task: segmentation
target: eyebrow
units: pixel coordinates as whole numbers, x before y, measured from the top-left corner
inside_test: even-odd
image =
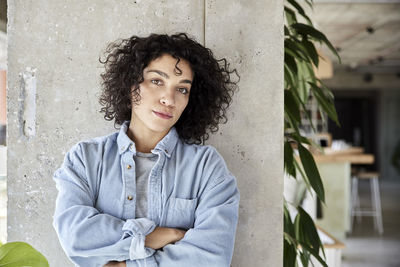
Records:
[[[168,79],[170,78],[168,74],[159,70],[148,70],[147,73],[152,72],[159,74],[159,75],[164,77]],[[185,83],[192,84],[192,81],[187,79],[184,79],[179,82],[181,83]]]

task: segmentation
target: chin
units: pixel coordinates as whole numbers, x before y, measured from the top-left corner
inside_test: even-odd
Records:
[[[149,127],[152,131],[161,133],[166,132],[168,132],[172,127],[173,126],[169,126],[161,127],[158,125],[157,126]]]

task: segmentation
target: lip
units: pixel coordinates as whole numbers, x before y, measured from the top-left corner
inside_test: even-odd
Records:
[[[158,112],[153,110],[153,113],[159,117],[163,119],[171,119],[173,116],[167,113],[162,112]]]

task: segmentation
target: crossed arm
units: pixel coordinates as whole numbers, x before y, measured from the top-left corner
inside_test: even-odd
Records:
[[[185,235],[186,231],[174,228],[160,227],[156,227],[154,231],[147,235],[145,239],[145,247],[148,247],[156,250],[162,248],[168,244],[172,244],[182,239]],[[103,266],[104,267],[126,267],[126,262],[124,261],[120,262],[116,261],[112,261]]]

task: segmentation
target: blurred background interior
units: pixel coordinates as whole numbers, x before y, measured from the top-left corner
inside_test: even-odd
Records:
[[[329,266],[400,266],[400,260],[397,255],[400,250],[400,195],[400,20],[400,1],[380,0],[314,0],[313,11],[303,5],[317,29],[324,33],[337,50],[341,58],[341,65],[333,54],[323,47],[319,51],[324,60],[316,73],[334,94],[336,108],[340,123],[340,127],[319,112],[312,99],[307,107],[317,131],[313,132],[308,120],[304,115],[303,132],[323,147],[323,151],[315,150],[314,155],[325,189],[326,205],[317,203],[310,194],[305,194],[305,186],[298,182],[303,179],[285,179],[285,197],[299,203],[311,214],[317,225],[327,233],[320,232],[328,249]]]
[[[308,108],[313,121],[317,128],[317,133],[312,132],[309,122],[305,119],[302,128],[304,132],[323,147],[323,151],[315,151],[315,158],[324,183],[326,194],[326,205],[316,203],[311,195],[304,193],[304,185],[299,184],[293,179],[285,182],[285,194],[287,198],[301,203],[312,216],[321,229],[321,234],[326,240],[326,248],[331,248],[333,252],[330,266],[400,266],[400,260],[397,254],[400,248],[400,161],[400,1],[388,0],[314,0],[314,9],[308,11],[316,27],[325,34],[338,51],[342,61],[341,65],[331,53],[322,48],[320,52],[324,60],[318,70],[318,74],[332,91],[335,97],[335,104],[341,126],[336,125],[318,112],[311,98]],[[7,0],[0,0],[0,242],[6,242],[7,191],[6,185],[6,108]]]

